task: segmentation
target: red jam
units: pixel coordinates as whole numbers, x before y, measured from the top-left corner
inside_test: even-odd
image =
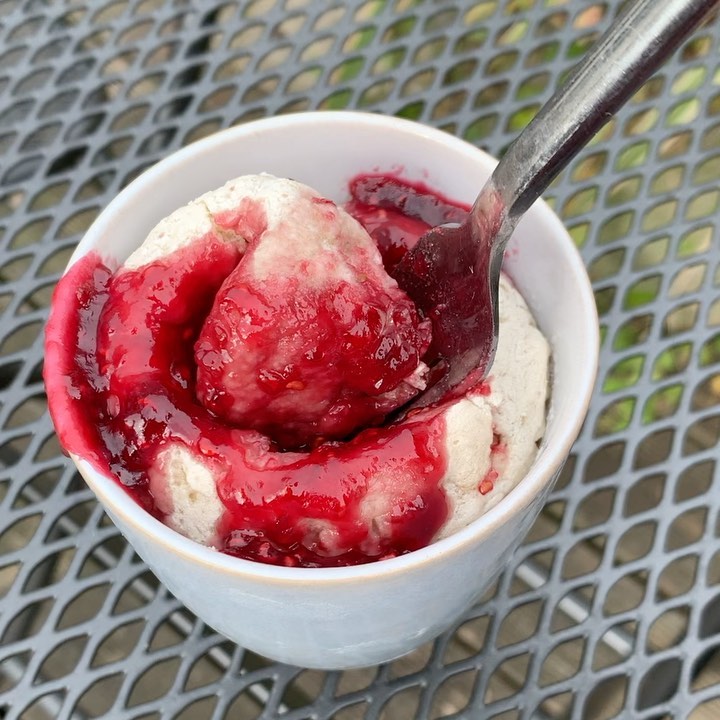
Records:
[[[403,554],[428,544],[446,519],[448,508],[440,482],[446,468],[444,422],[438,409],[426,409],[400,422],[362,430],[346,441],[320,442],[303,451],[287,452],[259,431],[229,422],[197,400],[196,339],[225,279],[241,265],[240,252],[211,234],[141,268],[113,273],[94,252],[75,263],[57,286],[47,330],[45,376],[51,412],[62,444],[68,451],[89,460],[99,471],[113,474],[145,510],[163,519],[149,489],[148,473],[160,452],[176,443],[186,447],[212,469],[225,510],[218,529],[219,549],[242,558],[294,566],[330,566],[356,564]],[[377,241],[388,269],[430,224],[458,218],[464,211],[425,188],[388,177],[362,176],[352,182],[349,209]],[[392,478],[393,502],[380,533],[364,504],[373,476]],[[332,527],[332,547],[323,538],[322,528]],[[344,348],[349,363],[354,349]]]
[[[284,209],[288,216],[303,220],[278,225],[256,240],[249,239],[245,254],[217,291],[214,304],[205,318],[195,345],[196,389],[198,400],[213,413],[233,425],[262,432],[285,450],[306,449],[327,440],[343,440],[361,429],[382,424],[387,416],[411,400],[422,388],[427,368],[420,361],[431,343],[431,322],[420,318],[413,302],[388,278],[368,237],[331,202],[317,197],[285,200]],[[304,248],[317,237],[326,238],[327,251],[314,243],[315,252],[303,256]],[[292,258],[273,254],[295,246]],[[244,220],[238,227],[239,235],[248,239]],[[296,246],[298,232],[307,237]]]
[[[351,201],[344,208],[363,225],[375,242],[382,255],[385,268],[392,277],[395,266],[428,228],[447,223],[461,223],[468,211],[469,207],[459,205],[438,194],[422,183],[399,181],[395,177],[383,175],[360,175],[350,182]]]

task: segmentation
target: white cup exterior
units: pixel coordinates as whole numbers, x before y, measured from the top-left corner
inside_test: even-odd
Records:
[[[538,515],[585,417],[596,373],[598,353],[598,322],[592,292],[582,261],[564,227],[544,202],[537,202],[523,219],[506,253],[505,268],[523,294],[552,347],[554,371],[547,428],[537,459],[521,483],[493,509],[453,536],[402,557],[355,567],[314,569],[275,567],[230,557],[186,539],[145,513],[111,477],[104,476],[79,457],[72,458],[113,521],[160,580],[203,621],[242,646],[273,659],[307,667],[343,668],[377,664],[403,654],[447,629],[495,580]],[[496,162],[477,148],[438,130],[395,118],[352,112],[300,113],[259,121],[223,131],[172,154],[135,180],[108,205],[79,244],[69,264],[94,248],[105,258],[125,259],[161,218],[192,199],[238,175],[266,172],[299,180],[338,202],[346,200],[348,181],[360,172],[397,171],[404,177],[424,181],[450,198],[471,203]]]

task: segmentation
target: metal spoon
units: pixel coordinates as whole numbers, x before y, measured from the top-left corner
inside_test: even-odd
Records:
[[[720,0],[635,0],[591,50],[562,88],[547,102],[509,148],[475,202],[465,222],[456,227],[440,226],[429,230],[405,256],[393,275],[433,324],[433,343],[429,355],[436,360],[429,388],[411,406],[422,407],[443,398],[459,395],[484,377],[492,364],[497,344],[499,279],[504,249],[519,220],[561,170],[715,7],[720,6]]]

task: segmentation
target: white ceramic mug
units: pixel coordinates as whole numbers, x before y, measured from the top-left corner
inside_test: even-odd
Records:
[[[586,270],[566,230],[545,203],[538,201],[523,219],[506,253],[505,268],[525,298],[552,347],[554,372],[546,433],[539,454],[523,481],[496,506],[455,535],[404,556],[355,567],[317,569],[276,567],[227,556],[186,539],[144,512],[113,478],[101,474],[79,457],[72,458],[114,522],[161,581],[203,621],[239,644],[274,659],[308,667],[341,668],[374,664],[394,658],[435,637],[461,616],[493,582],[535,520],[584,420],[595,377],[598,352],[598,320]],[[405,178],[421,180],[450,198],[471,203],[496,162],[477,148],[436,129],[394,118],[351,112],[291,114],[225,130],[172,154],[139,177],[112,201],[82,239],[70,263],[94,248],[123,261],[159,220],[183,204],[238,175],[265,172],[302,181],[338,203],[347,199],[348,180],[362,171],[400,171]]]

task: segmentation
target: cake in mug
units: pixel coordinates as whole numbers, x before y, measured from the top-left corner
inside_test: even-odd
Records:
[[[360,176],[350,184],[351,200],[342,208],[299,182],[264,174],[242,176],[180,208],[159,223],[120,267],[93,251],[75,262],[57,285],[47,330],[45,376],[51,413],[63,448],[114,478],[151,514],[190,539],[239,557],[274,564],[309,567],[351,565],[402,555],[456,532],[496,504],[523,478],[533,461],[544,431],[550,350],[521,295],[506,276],[500,283],[500,327],[497,354],[487,377],[461,397],[406,411],[428,385],[432,354],[432,326],[391,276],[399,259],[431,225],[462,219],[467,209],[422,186],[390,176]]]

